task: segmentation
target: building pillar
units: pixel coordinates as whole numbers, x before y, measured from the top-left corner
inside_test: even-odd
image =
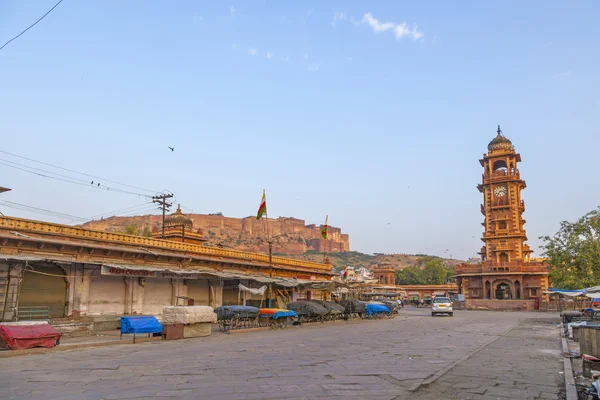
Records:
[[[133,278],[132,281],[131,306],[131,314],[143,314],[143,308],[145,292],[145,286],[141,282],[139,278]]]

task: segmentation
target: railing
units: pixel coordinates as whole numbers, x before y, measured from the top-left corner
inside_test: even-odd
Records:
[[[504,170],[499,170],[493,171],[489,174],[482,174],[482,180],[494,181],[498,181],[515,178],[520,179],[520,173],[518,169],[512,171]]]
[[[508,198],[509,197],[505,196],[501,198],[495,198],[492,202],[491,206],[494,207],[502,207],[509,206],[510,203]]]
[[[505,263],[487,262],[483,265],[459,265],[455,266],[455,273],[459,275],[462,274],[471,274],[490,273],[497,272],[501,274],[503,272],[514,272],[533,273],[548,272],[548,268],[544,263],[536,262],[512,263],[514,262]]]
[[[0,216],[0,229],[34,232],[87,240],[94,240],[146,247],[162,248],[224,258],[232,258],[264,262],[269,263],[269,258],[267,254],[262,254],[230,249],[224,249],[193,244],[138,236],[85,229],[76,227],[31,220]],[[290,266],[310,268],[331,271],[330,265],[273,256],[271,261],[275,264]]]

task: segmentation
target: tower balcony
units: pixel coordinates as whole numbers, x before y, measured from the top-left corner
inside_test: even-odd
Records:
[[[482,180],[489,182],[496,182],[508,180],[520,180],[520,173],[518,169],[515,169],[511,171],[503,169],[493,171],[488,174],[486,173],[482,174]]]
[[[529,262],[511,261],[513,262],[491,262],[485,261],[481,264],[477,265],[467,264],[463,264],[455,266],[455,271],[456,275],[471,274],[490,274],[494,273],[501,274],[506,272],[527,274],[528,273],[548,273],[548,267],[545,263],[533,261]]]
[[[523,200],[522,199],[519,206],[519,210],[521,213],[525,211],[525,204]]]
[[[509,196],[505,196],[501,198],[496,198],[492,201],[491,206],[492,207],[509,207],[510,205],[510,201],[508,197]]]
[[[481,213],[485,216],[486,214],[485,208],[483,204],[480,204]]]

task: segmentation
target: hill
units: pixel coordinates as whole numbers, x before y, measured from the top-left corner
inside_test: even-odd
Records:
[[[355,269],[364,268],[372,268],[384,260],[388,261],[394,269],[399,270],[412,266],[416,266],[420,258],[425,257],[431,257],[445,262],[450,268],[463,262],[463,260],[449,259],[421,254],[416,255],[402,254],[376,254],[372,255],[353,251],[348,252],[344,252],[328,253],[327,255],[330,259],[336,271],[341,271],[345,266],[354,267]],[[277,254],[288,257],[316,262],[323,262],[324,256],[322,252],[309,251],[302,254]]]
[[[350,250],[350,244],[349,235],[343,233],[340,227],[328,226],[328,239],[324,240],[321,236],[322,225],[306,224],[304,220],[290,217],[280,217],[268,220],[269,233],[273,243],[273,252],[285,254],[302,254],[308,251],[344,252]],[[209,246],[220,246],[255,252],[268,252],[268,241],[265,219],[257,220],[254,216],[242,218],[225,217],[220,213],[214,214],[186,214],[188,218],[192,220],[194,230],[200,229]],[[144,215],[125,217],[115,216],[86,223],[80,226],[85,228],[113,232],[145,232],[149,234],[154,228],[158,229],[162,221],[162,217],[158,215]]]

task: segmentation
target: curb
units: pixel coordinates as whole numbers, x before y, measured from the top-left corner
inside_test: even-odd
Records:
[[[0,358],[7,358],[28,355],[34,355],[73,350],[99,347],[119,345],[134,344],[132,339],[128,339],[124,340],[120,340],[79,344],[65,344],[50,348],[36,348],[20,350],[10,350],[0,351]],[[160,342],[162,338],[136,338],[136,343]]]
[[[565,391],[567,400],[577,400],[578,398],[577,392],[575,384],[571,361],[570,354],[568,347],[567,341],[564,334],[564,326],[561,321],[560,328],[561,341],[563,353],[563,365],[565,384]]]

